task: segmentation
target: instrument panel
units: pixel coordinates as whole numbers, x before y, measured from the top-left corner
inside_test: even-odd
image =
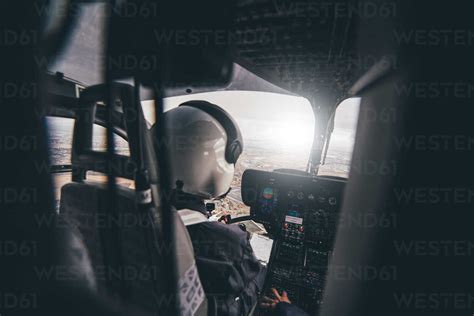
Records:
[[[267,291],[273,287],[287,292],[291,301],[302,308],[311,313],[317,312],[321,304],[326,275],[332,252],[336,231],[338,218],[345,184],[344,180],[328,177],[312,177],[308,175],[252,170],[245,170],[242,179],[242,195],[244,203],[251,207],[251,219],[264,225],[267,231],[274,241],[268,269],[267,278],[265,287]]]

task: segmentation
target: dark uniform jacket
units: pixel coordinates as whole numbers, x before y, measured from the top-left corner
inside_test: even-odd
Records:
[[[193,244],[199,275],[208,300],[210,315],[247,315],[255,304],[262,289],[265,275],[265,269],[256,259],[249,241],[249,234],[236,225],[228,225],[218,222],[205,222],[187,226],[188,231]],[[181,198],[179,203],[174,203],[177,210],[185,208],[207,214],[204,202],[191,198],[185,199]]]

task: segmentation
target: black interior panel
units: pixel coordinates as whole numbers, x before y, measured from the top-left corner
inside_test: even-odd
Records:
[[[242,186],[242,194],[245,203],[251,207],[251,216],[253,220],[264,225],[271,237],[275,239],[268,268],[268,273],[265,287],[267,293],[272,287],[280,291],[285,290],[292,302],[309,312],[315,313],[321,304],[326,275],[331,257],[345,182],[339,179],[305,176],[307,175],[251,170],[246,170],[243,175]]]

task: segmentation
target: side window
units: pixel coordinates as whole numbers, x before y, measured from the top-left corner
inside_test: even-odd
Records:
[[[50,163],[52,167],[52,177],[54,189],[54,193],[56,204],[56,210],[59,211],[60,190],[63,185],[71,181],[71,153],[72,139],[74,124],[74,119],[55,117],[47,117],[46,122],[48,127],[49,141]]]
[[[338,107],[335,114],[334,129],[332,133],[325,160],[323,159],[324,164],[320,166],[318,174],[343,177],[348,177],[350,168],[356,132],[360,102],[360,98],[351,98],[343,101]]]
[[[46,121],[48,128],[49,137],[50,157],[50,162],[52,166],[63,166],[71,164],[71,153],[72,139],[74,124],[74,119],[69,118],[55,117],[47,117]]]
[[[92,147],[94,151],[98,151],[107,152],[107,128],[100,125],[94,124],[93,129]],[[126,156],[130,156],[129,146],[127,141],[118,135],[114,133],[114,139],[115,151],[117,154],[121,154]]]
[[[50,155],[50,163],[52,167],[52,176],[54,187],[54,192],[57,211],[59,208],[60,194],[62,186],[71,181],[72,174],[71,161],[71,156],[73,137],[74,119],[57,117],[47,117],[46,122],[48,126]],[[94,124],[93,129],[93,149],[99,151],[107,151],[106,134],[107,130],[102,126]],[[114,133],[114,139],[116,152],[123,155],[129,156],[130,154],[127,140]],[[96,181],[107,181],[107,177],[101,174],[93,172],[88,172],[87,178]],[[117,179],[117,184],[129,187],[133,186],[133,181],[125,179]]]

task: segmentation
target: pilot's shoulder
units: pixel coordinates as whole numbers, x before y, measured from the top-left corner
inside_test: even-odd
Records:
[[[206,231],[213,235],[219,236],[223,240],[227,240],[234,243],[240,242],[245,244],[247,240],[247,232],[244,231],[236,225],[228,225],[218,222],[206,222],[200,224]]]

